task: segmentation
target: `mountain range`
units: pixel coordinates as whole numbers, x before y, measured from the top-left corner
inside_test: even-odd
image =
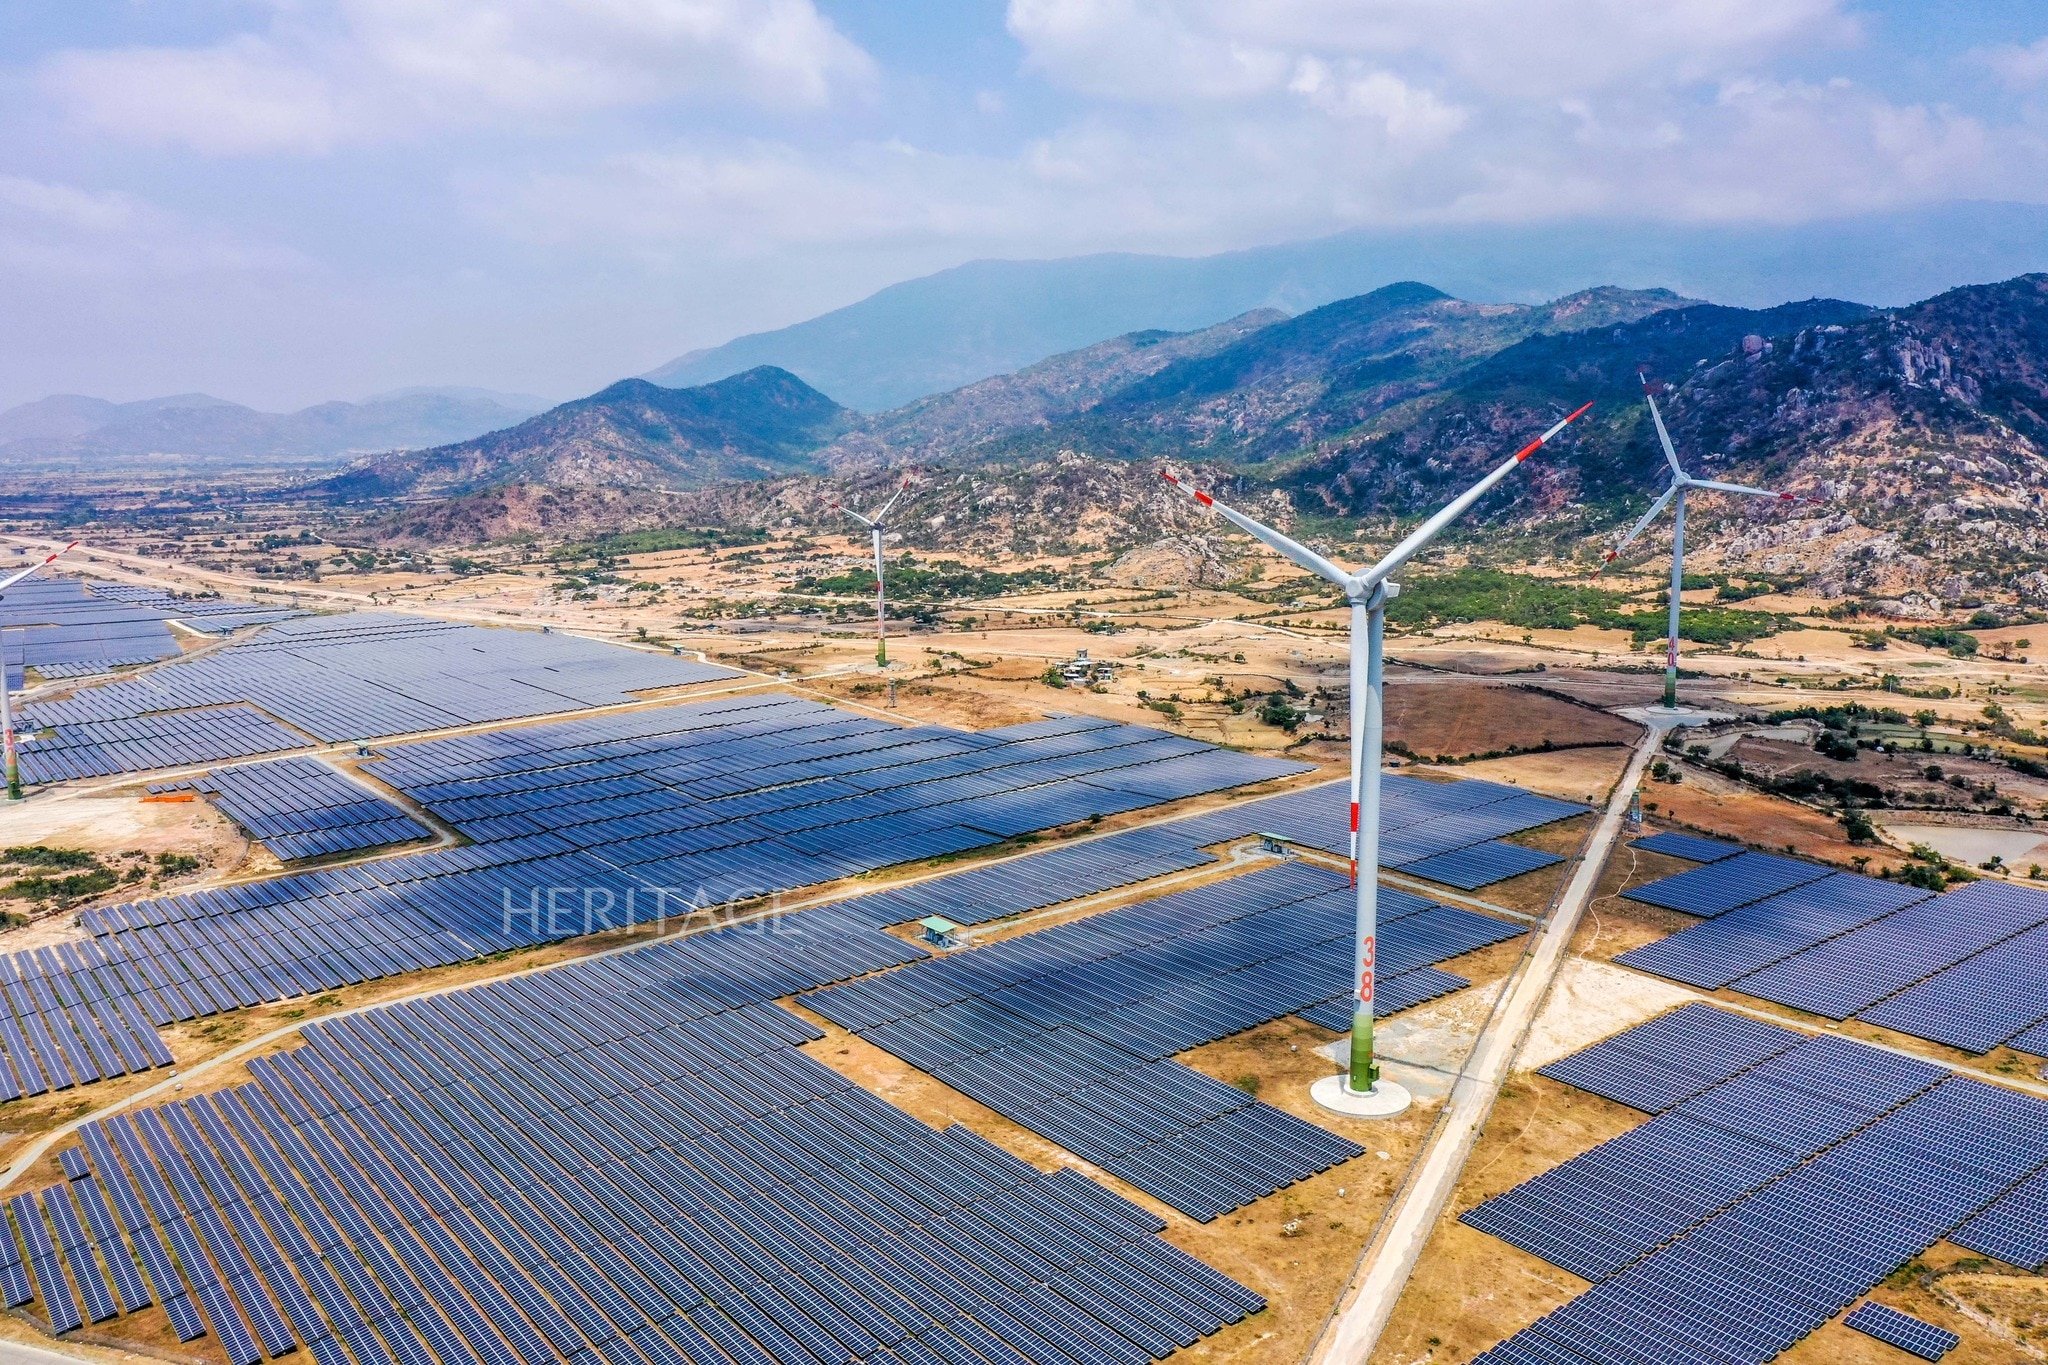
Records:
[[[106,467],[131,458],[171,455],[208,463],[325,463],[340,455],[449,442],[512,424],[547,406],[543,399],[460,387],[406,389],[354,402],[327,402],[288,413],[268,413],[203,394],[183,394],[123,403],[79,395],[55,395],[0,412],[0,457],[26,467]]]
[[[1297,314],[1404,279],[1424,280],[1462,299],[1533,302],[1556,298],[1600,280],[1635,289],[1667,287],[1686,295],[1756,308],[1808,296],[1849,296],[1881,305],[1903,305],[1961,284],[2007,278],[2048,264],[2048,206],[1996,202],[1962,202],[1787,225],[1698,225],[1649,221],[1374,229],[1197,257],[1107,254],[1047,260],[984,260],[891,286],[857,302],[785,328],[748,335],[671,360],[642,376],[662,386],[696,386],[764,364],[785,368],[857,411],[879,413],[1121,334],[1147,330],[1190,331],[1264,307]]]
[[[1824,589],[1955,604],[2013,592],[2048,606],[2048,275],[2028,275],[1888,309],[1824,298],[1754,309],[1698,302],[1668,290],[1591,289],[1538,305],[1472,304],[1417,282],[1393,285],[1290,317],[1263,311],[1192,332],[1125,335],[865,419],[778,368],[681,391],[632,380],[493,436],[422,456],[387,457],[376,494],[456,493],[531,506],[518,487],[673,489],[677,495],[624,518],[831,521],[833,504],[909,463],[927,470],[905,534],[912,542],[1006,553],[1121,548],[1197,526],[1144,492],[1156,461],[1193,462],[1272,518],[1334,528],[1416,513],[1584,400],[1596,411],[1485,508],[1489,537],[1515,527],[1533,550],[1578,553],[1607,537],[1661,485],[1664,469],[1640,397],[1644,371],[1672,386],[1666,414],[1694,472],[1783,487],[1804,499],[1797,508],[1702,505],[1696,512],[1706,554],[1739,553],[1752,570],[1811,578]],[[495,514],[460,497],[406,516],[407,536],[492,535]],[[597,516],[570,497],[555,504],[564,516]]]
[[[855,415],[785,370],[764,366],[702,386],[669,389],[641,379],[622,380],[593,395],[556,406],[519,424],[469,440],[420,451],[398,451],[363,461],[317,486],[320,491],[341,498],[459,495],[510,482],[579,487],[693,488],[724,480],[757,479],[823,468],[820,449],[850,426]]]

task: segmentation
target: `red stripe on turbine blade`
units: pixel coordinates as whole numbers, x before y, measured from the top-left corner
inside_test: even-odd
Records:
[[[1193,493],[1195,498],[1201,505],[1208,506],[1213,505],[1213,498],[1205,492],[1197,490]]]
[[[1160,471],[1161,477],[1167,482],[1179,486],[1180,481],[1169,470],[1161,469]]]
[[[1359,803],[1353,802],[1350,806],[1350,828],[1353,833],[1357,833],[1360,829],[1360,812]]]
[[[1592,407],[1594,402],[1589,401],[1562,419],[1517,453],[1514,458],[1518,462],[1523,461]]]

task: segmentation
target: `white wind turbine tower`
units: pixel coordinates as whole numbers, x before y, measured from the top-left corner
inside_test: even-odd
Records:
[[[1351,609],[1350,674],[1351,777],[1350,781],[1351,873],[1356,890],[1356,935],[1354,949],[1355,1004],[1348,1075],[1327,1077],[1313,1088],[1317,1099],[1329,1107],[1367,1116],[1390,1116],[1407,1108],[1406,1089],[1380,1078],[1373,1040],[1383,707],[1383,629],[1386,603],[1400,591],[1390,577],[1495,485],[1593,405],[1589,402],[1563,418],[1414,530],[1376,564],[1353,574],[1299,543],[1181,483],[1170,471],[1161,470],[1165,479],[1296,564],[1341,588]]]
[[[911,476],[906,474],[899,490],[870,517],[848,508],[841,508],[850,516],[869,528],[871,533],[875,576],[877,581],[876,598],[877,665],[887,667],[883,547],[887,515],[911,487]]]
[[[22,800],[23,794],[19,773],[16,735],[13,719],[11,698],[5,668],[4,631],[0,631],[0,744],[4,744],[4,767],[7,800]],[[18,571],[0,582],[0,593],[52,563],[63,554],[76,547],[79,542],[73,541],[40,561]]]
[[[1675,709],[1679,650],[1679,637],[1687,490],[1696,489],[1793,501],[1793,494],[1689,476],[1680,464],[1654,396],[1653,386],[1647,375],[1639,372],[1655,428],[1673,478],[1670,486],[1631,529],[1605,555],[1604,562],[1611,562],[1650,525],[1668,503],[1674,507],[1674,522],[1663,702],[1665,709]]]

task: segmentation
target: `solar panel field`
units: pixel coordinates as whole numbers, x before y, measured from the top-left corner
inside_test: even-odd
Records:
[[[1463,1223],[1522,1247],[1592,1286],[1476,1358],[1487,1365],[1650,1359],[1720,1365],[1774,1360],[1941,1239],[2013,1251],[2013,1211],[2030,1197],[2030,1179],[2048,1166],[2048,1103],[1923,1061],[1844,1039],[1807,1034],[1693,1003],[1544,1068],[1548,1076],[1653,1115],[1649,1120],[1565,1163],[1465,1211]]]
[[[1986,880],[1940,893],[1771,855],[1742,852],[1624,892],[1627,898],[1704,917],[1699,925],[1620,954],[1617,962],[1707,990],[1726,989],[1834,1020],[1857,1019],[1977,1055],[2004,1045],[2048,1056],[2048,891]]]
[[[561,635],[481,627],[411,616],[365,612],[336,617],[294,616],[204,657],[170,662],[144,675],[83,689],[67,698],[22,707],[23,730],[40,733],[21,750],[24,776],[38,783],[202,764],[335,742],[408,734],[488,721],[553,714],[627,702],[637,692],[737,676],[728,668]]]
[[[1289,1014],[1348,1017],[1350,894],[1341,873],[1300,858],[1224,866],[1214,848],[1262,832],[1311,847],[1342,847],[1343,787],[1330,784],[967,867],[916,882],[307,1025],[301,1045],[254,1059],[248,1082],[92,1121],[59,1153],[63,1180],[16,1196],[0,1251],[0,1300],[64,1331],[94,1323],[201,1344],[240,1365],[303,1346],[316,1360],[577,1360],[1140,1363],[1262,1309],[1261,1296],[1160,1239],[1168,1220],[1070,1169],[1039,1170],[961,1126],[923,1124],[803,1051],[824,1035],[806,1013],[851,1030],[1190,1219],[1214,1219],[1363,1154],[1360,1146],[1173,1059]],[[26,1095],[171,1062],[153,1027],[997,842],[1016,833],[1305,772],[1304,765],[1227,752],[1140,727],[1073,717],[977,732],[902,725],[775,693],[757,694],[379,746],[364,769],[461,833],[464,844],[87,911],[88,941],[0,959],[2,1068]],[[1443,858],[1581,811],[1504,785],[1390,780],[1387,819],[1411,859]],[[220,768],[194,784],[270,840],[378,826],[360,787],[312,759]],[[1525,925],[1385,888],[1382,1009],[1395,1010],[1467,984],[1433,965],[1521,935]],[[1113,906],[942,956],[887,930],[931,913],[989,925],[1094,896]],[[1134,885],[1192,874],[1202,886],[1132,894]]]

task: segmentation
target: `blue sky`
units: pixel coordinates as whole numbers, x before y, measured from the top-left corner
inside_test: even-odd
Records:
[[[745,331],[778,326],[854,300],[887,283],[982,256],[1056,256],[1103,249],[1199,253],[1371,226],[1562,221],[1793,222],[1957,199],[2048,199],[2048,16],[2038,4],[1740,0],[823,0],[84,0],[12,9],[0,74],[0,405],[61,390],[125,399],[193,389],[273,408],[421,383],[465,383],[565,397]]]

